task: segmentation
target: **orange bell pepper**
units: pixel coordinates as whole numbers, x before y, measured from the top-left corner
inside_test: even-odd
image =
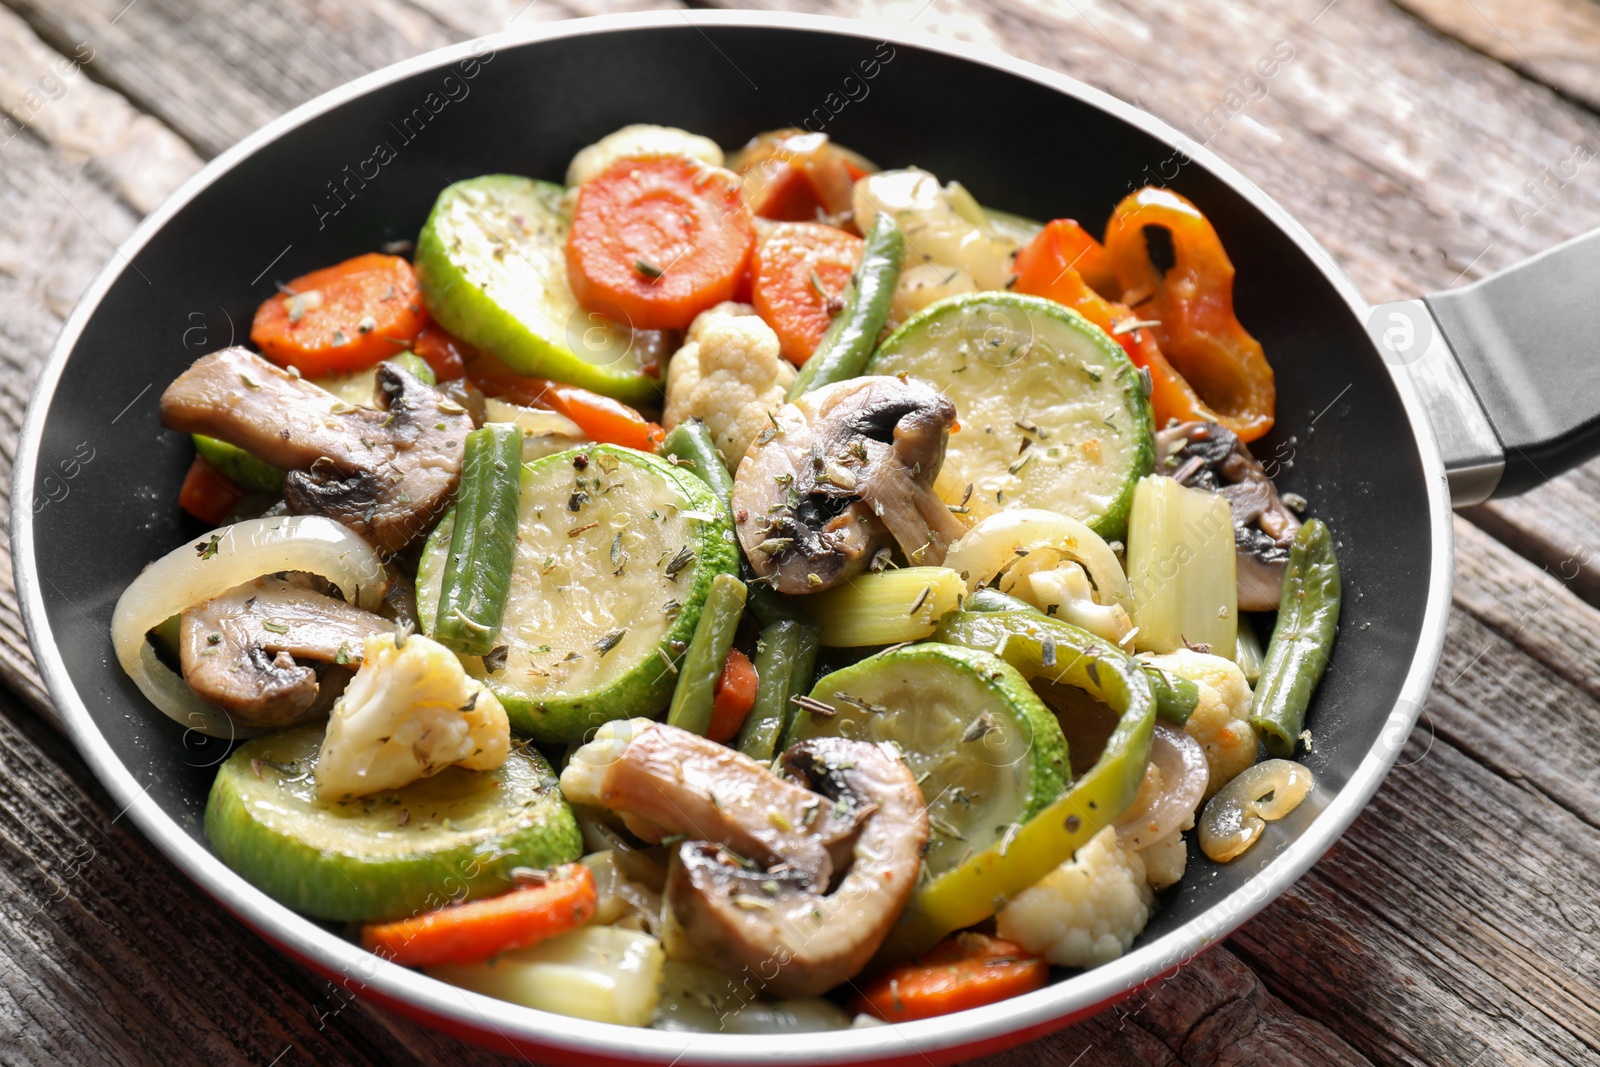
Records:
[[[1190,201],[1167,189],[1148,187],[1128,195],[1116,208],[1107,226],[1105,250],[1124,299],[1160,324],[1150,328],[1162,353],[1220,422],[1247,443],[1267,433],[1274,423],[1275,389],[1273,373],[1260,344],[1240,325],[1233,307],[1234,269],[1209,221]],[[1170,232],[1175,263],[1163,273],[1150,260],[1144,229],[1154,225]]]
[[[1104,298],[1090,280],[1094,272],[1109,271],[1104,249],[1073,220],[1054,220],[1018,254],[1014,263],[1017,274],[1014,291],[1048,298],[1077,311],[1120,343],[1134,364],[1149,371],[1152,388],[1151,399],[1156,426],[1165,425],[1169,419],[1216,421],[1221,417],[1209,408],[1164,356],[1153,335],[1151,327],[1130,325],[1142,321],[1127,305]],[[1101,280],[1108,290],[1114,290],[1114,280],[1107,275]]]

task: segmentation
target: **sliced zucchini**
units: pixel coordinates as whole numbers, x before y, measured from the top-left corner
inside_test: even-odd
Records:
[[[287,473],[266,463],[247,451],[223,441],[200,434],[192,436],[197,453],[221,473],[241,488],[248,491],[273,493],[280,492]]]
[[[1123,537],[1136,482],[1153,468],[1153,418],[1137,372],[1117,342],[1076,313],[1046,299],[1010,293],[972,293],[943,300],[918,313],[885,340],[867,367],[866,374],[907,374],[935,385],[953,399],[963,429],[950,437],[945,459],[987,504],[1055,510],[1079,519],[1108,540]]]
[[[426,306],[442,326],[469,343],[486,350],[521,373],[566,381],[634,403],[655,400],[663,383],[643,368],[656,357],[635,343],[631,329],[579,307],[568,284],[565,248],[569,219],[561,204],[565,190],[559,185],[508,175],[490,175],[455,183],[441,193],[418,239],[415,264]]]
[[[701,481],[654,456],[617,446],[595,445],[545,457],[523,466],[518,537],[510,590],[500,629],[503,652],[485,657],[485,677],[518,731],[546,743],[580,741],[604,721],[659,713],[670,702],[681,658],[693,634],[712,581],[719,573],[736,573],[738,556],[730,521],[717,499]],[[437,611],[439,581],[453,526],[447,518],[429,539],[418,573],[419,612]]]
[[[390,919],[510,888],[513,867],[546,867],[573,860],[582,852],[582,838],[550,765],[536,749],[516,743],[502,768],[477,773],[453,767],[404,787],[341,803],[318,798],[313,772],[324,730],[318,723],[244,743],[219,769],[206,806],[205,833],[221,859],[253,884],[296,911],[331,920]]]
[[[991,653],[936,643],[925,643],[884,652],[823,677],[809,696],[834,710],[831,716],[800,707],[784,745],[815,736],[841,736],[876,742],[893,741],[916,776],[928,806],[931,834],[923,868],[925,877],[935,878],[959,864],[965,856],[983,851],[1058,797],[1066,785],[1067,745],[1054,716],[1017,671]]]

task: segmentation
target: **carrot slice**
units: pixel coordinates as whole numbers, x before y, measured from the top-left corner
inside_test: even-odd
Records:
[[[535,378],[474,373],[473,382],[487,395],[501,398],[520,405],[554,410],[575,422],[590,440],[633,448],[642,451],[654,451],[666,434],[663,429],[623,402],[570,384]]]
[[[212,526],[220,525],[245,495],[245,491],[201,457],[195,456],[180,490],[179,505],[181,509],[198,519]]]
[[[622,160],[580,188],[567,243],[568,276],[575,297],[584,308],[624,319],[628,325],[643,329],[685,329],[699,312],[735,296],[754,244],[754,229],[735,174],[680,156],[656,156]]]
[[[477,354],[472,347],[435,323],[430,322],[416,337],[412,345],[412,352],[427,363],[434,373],[437,381],[441,382],[459,379],[465,376],[465,364]]]
[[[413,342],[428,320],[412,265],[400,257],[371,253],[301,276],[260,306],[252,323],[251,338],[265,356],[284,366],[293,365],[309,377],[348,372],[372,366]]]
[[[752,301],[759,315],[773,328],[779,338],[782,354],[796,365],[804,365],[842,305],[844,291],[861,257],[864,240],[835,227],[815,222],[786,222],[775,225],[757,244],[752,270]]]
[[[361,944],[367,949],[405,966],[427,966],[445,964],[468,964],[483,961],[504,951],[528,947],[588,923],[597,905],[597,891],[591,870],[580,864],[569,864],[554,870],[542,884],[530,885],[499,896],[445,907],[404,920],[364,925],[361,931]]]
[[[855,1010],[891,1022],[922,1019],[985,1005],[1042,988],[1048,977],[1048,964],[1012,943],[970,931],[946,939],[914,963],[891,969],[860,985]]]
[[[748,657],[737,649],[730,649],[721,675],[715,687],[712,713],[706,736],[711,740],[726,743],[738,734],[756,699],[758,680],[757,671]]]

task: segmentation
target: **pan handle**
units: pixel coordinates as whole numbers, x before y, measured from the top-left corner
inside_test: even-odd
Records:
[[[1410,301],[1378,306],[1369,319],[1369,328],[1386,360],[1400,368],[1417,385],[1436,430],[1451,478],[1452,497],[1456,506],[1522,493],[1600,454],[1600,230],[1596,230],[1465,287]]]

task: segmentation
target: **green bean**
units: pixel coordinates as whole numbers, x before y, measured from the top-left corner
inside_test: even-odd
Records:
[[[826,331],[789,390],[788,398],[792,400],[815,389],[859,376],[876,346],[889,314],[904,259],[905,236],[888,215],[880,214],[866,237],[861,259],[844,297],[844,306]]]
[[[484,655],[494,648],[509,592],[519,517],[522,432],[512,425],[492,424],[468,433],[448,555],[445,562],[433,636],[443,644],[462,654]]]
[[[721,502],[731,521],[736,521],[731,509],[732,478],[705,424],[699,418],[691,418],[675,426],[664,440],[659,452],[677,466],[690,472],[708,485]],[[802,620],[806,617],[756,576],[741,552],[741,572],[749,590],[749,605],[756,618],[765,626],[781,620]]]
[[[1250,720],[1274,756],[1291,758],[1302,733],[1305,715],[1311,698],[1325,670],[1335,638],[1340,611],[1341,593],[1340,573],[1331,533],[1322,521],[1311,518],[1296,533],[1283,586],[1277,619],[1256,688]]]
[[[1147,676],[1157,707],[1157,716],[1180,727],[1186,724],[1199,702],[1199,691],[1197,683],[1155,666],[1135,660]],[[965,597],[963,606],[966,611],[982,613],[1021,611],[1039,613],[1036,608],[1021,599],[991,588],[981,588]]]
[[[793,711],[792,697],[809,692],[820,643],[817,627],[808,621],[779,620],[765,627],[760,633],[756,661],[758,684],[756,700],[734,745],[740,752],[762,762],[770,761],[775,754],[779,740],[787,730]]]
[[[747,593],[744,583],[731,574],[722,573],[714,578],[693,636],[683,659],[666,722],[704,737],[709,727],[715,698],[715,688],[734,640],[742,615]]]
[[[281,494],[287,473],[266,463],[244,449],[201,434],[193,434],[193,440],[197,453],[221,473],[241,488],[249,491]]]

